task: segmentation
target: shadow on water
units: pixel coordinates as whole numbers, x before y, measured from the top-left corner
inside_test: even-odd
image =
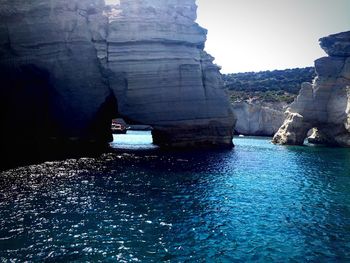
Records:
[[[350,257],[350,168],[347,164],[350,152],[346,149],[320,149],[305,147],[288,147],[272,145],[267,138],[235,138],[235,150],[193,151],[165,151],[155,148],[144,140],[141,149],[126,151],[119,146],[97,158],[72,159],[58,162],[50,162],[3,172],[0,177],[0,259],[39,261],[104,261],[178,262],[291,261],[348,261]]]
[[[157,146],[152,144],[152,136],[150,132],[138,131],[132,131],[124,135],[114,135],[114,141],[110,144],[114,153],[128,153],[134,155],[140,160],[139,164],[152,169],[161,171],[168,170],[170,165],[174,171],[186,171],[189,173],[209,170],[211,166],[215,166],[218,162],[221,163],[227,159],[234,150],[222,149],[203,149],[183,148],[179,149],[169,148],[162,149]],[[146,162],[142,162],[142,158],[145,158]]]

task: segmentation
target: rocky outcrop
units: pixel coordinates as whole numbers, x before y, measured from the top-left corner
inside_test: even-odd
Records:
[[[315,65],[317,76],[312,84],[308,83],[303,84],[302,88],[297,98],[286,112],[287,117],[284,123],[274,137],[273,142],[283,144],[294,144],[301,145],[307,136],[307,132],[312,128],[317,128],[322,135],[323,141],[330,145],[350,147],[349,112],[349,105],[350,95],[349,91],[350,85],[350,31],[328,36],[320,40],[321,47],[326,51],[329,56],[321,58],[315,61]]]
[[[251,102],[241,101],[243,102],[235,102],[232,104],[233,110],[236,116],[237,120],[235,127],[235,133],[244,135],[253,136],[273,136],[278,130],[283,123],[284,117],[283,105],[279,105],[273,103]]]
[[[1,125],[0,148],[8,157],[13,152],[13,159],[24,159],[28,156],[21,157],[21,153],[25,152],[31,157],[37,154],[45,158],[46,154],[44,148],[51,150],[51,143],[62,146],[69,142],[73,144],[87,143],[98,144],[105,143],[111,139],[109,128],[115,101],[101,73],[101,69],[92,40],[90,17],[98,14],[102,15],[104,5],[102,1],[87,0],[83,1],[77,0],[63,1],[34,0],[27,2],[16,0],[0,0],[0,97]]]
[[[169,146],[206,145],[232,145],[233,115],[221,87],[221,77],[218,67],[212,63],[212,58],[203,51],[207,32],[194,22],[196,15],[195,0],[121,0],[119,5],[106,8],[103,0],[34,0],[25,2],[17,0],[0,0],[0,90],[1,124],[1,148],[11,148],[16,140],[22,139],[35,145],[46,140],[95,142],[102,145],[111,139],[110,120],[118,114],[135,123],[152,125],[154,129],[154,139],[157,144]]]
[[[315,144],[326,145],[331,143],[331,141],[329,141],[328,137],[316,128],[313,128],[311,131],[310,137],[309,135],[307,138],[308,142],[312,144]]]
[[[126,86],[116,85],[110,81],[113,90],[118,100],[118,110],[129,122],[153,126],[153,137],[156,144],[163,146],[203,146],[212,145],[223,146],[232,144],[234,118],[227,99],[222,89],[222,82],[218,67],[213,64],[213,58],[203,51],[206,38],[206,31],[194,22],[196,18],[196,6],[193,0],[121,0],[119,5],[114,6],[111,11],[112,16],[110,21],[107,39],[107,68],[116,75],[124,74],[126,81]]]

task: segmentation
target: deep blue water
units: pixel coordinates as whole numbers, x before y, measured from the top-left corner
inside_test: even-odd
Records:
[[[8,260],[18,261],[75,262],[97,261],[110,262],[245,262],[249,261],[270,262],[350,262],[350,150],[321,147],[289,147],[272,145],[269,138],[235,138],[236,148],[231,151],[209,151],[163,152],[150,145],[150,137],[142,133],[131,133],[127,136],[119,136],[114,145],[116,151],[95,159],[87,158],[45,163],[2,172],[0,176],[0,262]]]

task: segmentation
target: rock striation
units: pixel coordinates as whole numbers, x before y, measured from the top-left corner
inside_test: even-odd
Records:
[[[310,129],[315,128],[322,136],[317,136],[317,140],[320,144],[320,137],[325,144],[339,146],[350,147],[350,128],[349,126],[350,110],[350,31],[348,31],[328,36],[320,39],[320,45],[325,50],[328,55],[315,61],[315,65],[317,76],[313,83],[304,83],[298,96],[286,112],[286,117],[285,121],[273,138],[273,142],[281,144],[302,145]]]
[[[207,31],[195,23],[196,15],[195,0],[121,0],[119,4],[111,7],[106,7],[103,0],[34,0],[25,2],[17,0],[0,0],[0,100],[2,129],[0,142],[2,149],[11,149],[16,141],[21,140],[37,145],[44,141],[94,142],[98,144],[105,144],[111,139],[110,126],[111,119],[119,115],[134,123],[153,125],[154,142],[163,146],[232,145],[232,138],[234,119],[230,106],[221,88],[222,84],[219,68],[213,64],[213,58],[203,51]]]
[[[35,0],[27,2],[16,0],[0,0],[0,107],[1,115],[0,120],[2,125],[0,143],[1,152],[5,152],[8,157],[13,152],[13,159],[22,159],[21,154],[25,152],[30,156],[41,155],[45,158],[45,149],[51,149],[51,143],[62,146],[69,142],[74,144],[87,143],[98,144],[109,141],[111,137],[109,129],[112,115],[113,95],[104,79],[94,45],[91,40],[92,35],[90,18],[98,14],[102,14],[104,7],[103,1],[87,0],[54,1],[42,0]]]
[[[283,123],[284,119],[284,113],[283,109],[285,105],[280,104],[257,102],[251,102],[244,101],[240,102],[235,102],[232,104],[233,110],[236,116],[237,120],[235,127],[235,133],[244,135],[253,136],[272,136],[276,133]]]
[[[234,117],[227,98],[222,89],[223,84],[219,71],[219,67],[213,64],[213,58],[203,50],[207,31],[195,23],[197,7],[194,0],[121,0],[119,4],[113,7],[106,43],[107,47],[107,68],[116,75],[124,75],[126,85],[116,85],[110,80],[111,86],[118,101],[118,112],[130,122],[134,123],[152,125],[154,143],[163,146],[226,146],[232,144]]]

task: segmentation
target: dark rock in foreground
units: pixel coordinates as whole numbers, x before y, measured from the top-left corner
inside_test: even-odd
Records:
[[[2,153],[11,153],[13,148],[32,148],[32,155],[45,155],[45,150],[54,151],[49,145],[82,144],[95,146],[104,145],[111,140],[110,120],[119,115],[133,123],[153,126],[154,142],[165,146],[231,146],[234,120],[230,106],[221,88],[222,84],[219,68],[213,64],[213,58],[203,51],[207,31],[195,24],[196,14],[195,0],[179,1],[175,0],[163,1],[150,1],[122,0],[119,5],[107,8],[101,0],[62,0],[58,1],[36,0],[24,4],[23,1],[3,0],[0,9],[0,120],[2,126],[0,144]],[[18,159],[15,152],[10,159]]]

